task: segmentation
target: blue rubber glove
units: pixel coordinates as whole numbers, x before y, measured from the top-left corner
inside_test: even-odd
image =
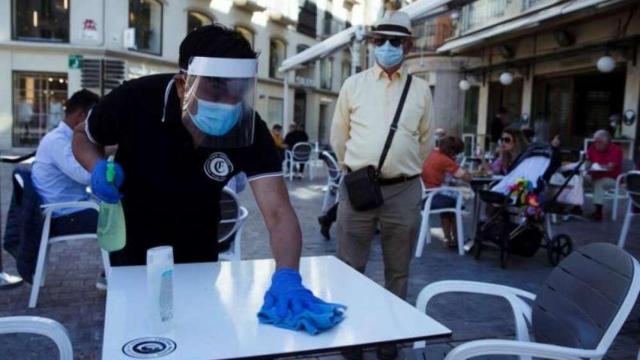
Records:
[[[124,173],[122,167],[118,164],[114,162],[115,177],[114,177],[113,182],[109,182],[107,176],[107,170],[108,160],[100,160],[95,166],[91,174],[91,188],[92,192],[97,198],[106,203],[116,204],[122,197],[118,190],[118,189],[122,184],[124,180]]]
[[[271,286],[264,296],[264,303],[258,315],[261,322],[292,330],[304,330],[313,335],[332,328],[344,319],[345,305],[328,303],[314,296],[311,291],[304,287],[299,272],[291,269],[280,269],[273,274]]]

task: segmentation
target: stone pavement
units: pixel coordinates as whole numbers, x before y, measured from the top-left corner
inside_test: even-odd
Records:
[[[62,323],[69,330],[77,359],[100,359],[104,318],[105,294],[94,287],[101,265],[96,243],[79,243],[53,246],[51,254],[46,285],[41,291],[38,307],[32,310],[27,308],[30,286],[26,286],[0,292],[0,316],[19,315],[36,315],[50,317]],[[413,304],[420,289],[434,281],[449,279],[485,281],[519,287],[535,293],[551,270],[544,249],[530,259],[513,257],[507,270],[500,269],[496,251],[486,251],[478,262],[470,256],[460,257],[436,241],[426,247],[423,257],[412,261],[408,301]],[[401,356],[407,359],[441,359],[452,347],[469,340],[483,338],[510,338],[515,335],[509,307],[505,301],[484,296],[452,294],[436,297],[430,305],[428,313],[454,331],[451,338],[429,343],[424,351],[412,351],[408,343]],[[317,220],[322,200],[323,180],[297,180],[289,184],[291,200],[301,222],[304,240],[303,255],[335,254],[335,239],[326,242],[320,235]],[[55,347],[42,337],[25,335],[1,335],[0,340],[0,360],[39,359],[54,359],[56,355]],[[241,194],[241,201],[251,212],[243,235],[243,259],[253,259],[271,257],[266,230],[250,190]],[[608,220],[600,224],[577,222],[567,222],[554,227],[554,231],[570,233],[577,246],[597,241],[616,242],[621,224]],[[639,347],[640,329],[640,309],[636,308],[607,355],[607,359],[634,359]],[[2,221],[3,229],[11,191],[10,174],[11,166],[0,163],[0,178]],[[369,265],[366,274],[378,283],[383,283],[383,267],[379,242],[374,242]],[[628,239],[628,249],[636,256],[640,255],[640,221],[635,221]],[[14,270],[13,260],[4,252],[5,268],[10,271]],[[341,359],[338,354],[319,357],[323,360]],[[372,350],[366,354],[366,359],[376,359]]]

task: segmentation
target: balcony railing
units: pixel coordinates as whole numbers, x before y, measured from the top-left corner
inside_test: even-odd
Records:
[[[454,35],[453,26],[449,23],[437,23],[428,21],[420,25],[414,26],[413,32],[416,37],[415,45],[412,52],[416,53],[433,52],[438,48],[443,45],[446,40]]]
[[[528,11],[533,8],[540,7],[559,2],[564,0],[478,0],[462,7],[460,20],[461,22],[459,29],[461,35],[471,31],[491,25],[514,17]]]

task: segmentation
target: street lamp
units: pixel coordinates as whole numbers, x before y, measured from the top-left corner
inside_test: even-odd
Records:
[[[499,80],[502,85],[507,86],[513,83],[513,76],[510,72],[506,71],[500,75]]]
[[[616,64],[615,65],[615,61],[612,57],[608,55],[601,56],[598,60],[596,65],[598,70],[603,73],[608,73],[612,72],[615,68]]]
[[[464,91],[468,91],[470,89],[471,85],[469,81],[465,78],[465,79],[460,80],[459,85],[460,90]]]

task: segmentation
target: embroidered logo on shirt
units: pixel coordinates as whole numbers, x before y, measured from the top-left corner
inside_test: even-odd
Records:
[[[233,165],[225,153],[217,152],[211,155],[207,160],[204,165],[204,170],[208,177],[216,181],[225,181],[228,175],[232,173],[234,169]]]

